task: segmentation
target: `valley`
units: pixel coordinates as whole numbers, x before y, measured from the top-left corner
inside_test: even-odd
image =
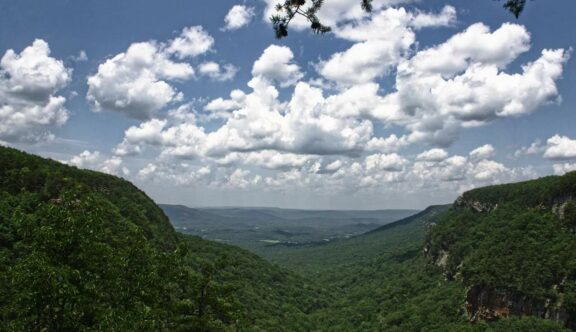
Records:
[[[576,239],[574,235],[575,215],[576,172],[513,184],[494,186],[468,191],[451,205],[431,206],[419,212],[402,210],[368,211],[311,211],[268,209],[192,209],[179,206],[161,206],[173,219],[174,229],[163,211],[139,189],[123,179],[97,172],[82,170],[7,148],[0,148],[0,305],[1,331],[45,330],[256,331],[552,331],[575,330],[576,304]],[[236,229],[241,235],[247,228],[257,232],[251,237],[230,237],[230,242],[246,248],[175,231],[184,227],[203,230],[210,236],[218,236],[218,229]],[[261,245],[259,238],[279,241],[307,225],[306,235],[298,245]],[[364,223],[373,225],[364,233],[350,234],[350,226]],[[328,235],[335,237],[330,241],[315,241]]]
[[[345,239],[368,232],[418,212],[417,210],[362,210],[358,211],[332,210],[302,210],[271,208],[191,208],[183,206],[161,204],[159,205],[169,218],[177,231],[187,234],[199,236],[206,239],[236,245],[262,255],[276,247],[295,247],[315,245]]]

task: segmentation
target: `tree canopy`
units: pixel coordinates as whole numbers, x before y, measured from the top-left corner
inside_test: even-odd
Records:
[[[310,28],[314,33],[323,34],[331,31],[331,27],[323,24],[318,17],[317,14],[324,4],[324,0],[285,0],[284,3],[277,3],[276,8],[277,14],[270,17],[276,37],[280,39],[288,35],[288,28],[291,21],[298,15],[304,17],[310,24]],[[526,0],[505,0],[503,7],[510,12],[518,19],[525,7]],[[368,13],[373,11],[372,0],[360,0],[360,5],[363,10]]]

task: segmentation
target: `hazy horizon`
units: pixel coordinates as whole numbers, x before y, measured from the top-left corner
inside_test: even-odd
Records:
[[[495,1],[436,0],[423,2],[376,0],[372,15],[363,14],[356,0],[326,2],[319,16],[333,31],[323,36],[312,34],[306,22],[292,21],[288,37],[276,40],[268,18],[277,0],[242,1],[174,1],[130,0],[119,3],[88,0],[80,2],[23,0],[0,5],[0,143],[77,166],[117,175],[131,181],[157,201],[196,206],[272,206],[282,208],[368,210],[393,208],[422,209],[431,205],[449,203],[466,190],[487,185],[525,180],[576,169],[576,70],[573,53],[576,40],[571,24],[576,2],[564,0],[553,6],[534,0],[518,20]]]

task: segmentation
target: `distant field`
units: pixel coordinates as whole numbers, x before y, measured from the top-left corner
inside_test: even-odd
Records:
[[[160,205],[178,231],[189,234],[197,235],[207,239],[237,245],[261,254],[272,248],[285,247],[298,247],[318,243],[329,242],[365,233],[387,224],[414,214],[418,212],[417,210],[376,210],[354,211],[328,210],[304,210],[269,208],[191,208],[179,205],[161,205]]]

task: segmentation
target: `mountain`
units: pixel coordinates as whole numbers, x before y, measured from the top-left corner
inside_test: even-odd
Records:
[[[244,250],[175,232],[164,214],[149,197],[126,180],[92,171],[82,170],[0,146],[0,331],[68,331],[87,330],[150,331],[154,330],[187,331],[256,330],[307,330],[310,323],[309,313],[325,306],[333,296],[322,287],[289,271],[279,268]]]
[[[440,218],[432,228],[425,245],[426,255],[430,261],[440,267],[446,278],[460,281],[467,288],[465,305],[467,317],[471,320],[491,320],[503,317],[529,315],[558,321],[572,329],[576,328],[576,171],[562,176],[551,176],[532,181],[481,188],[467,192],[460,197],[449,212]]]
[[[190,208],[179,205],[160,205],[177,230],[184,233],[200,236],[204,238],[236,245],[266,256],[271,246],[297,246],[308,245],[320,242],[328,242],[361,234],[418,212],[414,210],[372,210],[352,211],[330,210],[306,210],[271,208]]]
[[[159,331],[556,331],[576,330],[576,172],[519,183],[487,187],[466,192],[451,205],[435,206],[392,223],[386,223],[362,234],[293,246],[276,244],[263,247],[271,263],[244,249],[176,232],[161,209],[144,193],[125,180],[96,172],[82,170],[0,146],[0,331],[78,331],[82,330]],[[278,234],[287,236],[284,223],[338,224],[347,220],[366,220],[378,216],[351,212],[266,209],[196,209],[173,207],[185,221],[194,218],[216,223],[224,221],[231,227],[241,227],[248,219],[265,224],[273,220]]]
[[[321,322],[342,331],[421,331],[550,331],[575,330],[576,308],[576,171],[565,175],[548,177],[526,182],[486,187],[466,192],[450,206],[431,207],[415,215],[349,239],[288,250],[272,248],[268,256],[273,262],[318,281],[337,294],[337,298],[329,307],[313,313],[315,322]]]

